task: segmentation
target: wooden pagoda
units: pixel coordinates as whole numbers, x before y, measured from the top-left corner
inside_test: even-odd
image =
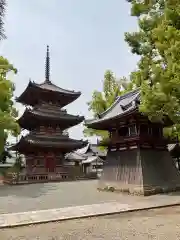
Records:
[[[101,178],[99,182],[101,189],[108,189],[137,194],[147,195],[164,192],[174,191],[180,189],[180,175],[167,149],[168,139],[165,139],[163,135],[163,127],[172,124],[168,119],[164,124],[158,122],[154,123],[149,121],[148,118],[140,113],[138,106],[140,102],[140,90],[138,89],[119,97],[110,108],[100,115],[98,119],[84,121],[87,127],[100,130],[107,130],[109,133],[109,138],[100,143],[100,145],[106,146],[108,150],[107,156],[104,165],[104,170]]]
[[[45,174],[60,173],[64,171],[63,167],[64,163],[64,155],[69,152],[76,150],[87,145],[87,142],[82,140],[76,140],[69,138],[66,129],[80,123],[84,120],[84,116],[75,116],[67,113],[67,111],[61,108],[76,100],[81,94],[80,92],[71,91],[63,89],[57,86],[50,81],[50,65],[49,48],[47,45],[47,51],[45,71],[45,81],[40,84],[30,81],[26,89],[17,99],[17,101],[31,107],[26,107],[24,114],[17,120],[21,128],[29,130],[29,134],[25,136],[21,137],[20,141],[12,148],[24,155],[26,159],[26,171],[27,175]]]

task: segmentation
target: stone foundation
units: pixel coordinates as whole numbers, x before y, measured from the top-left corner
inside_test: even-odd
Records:
[[[167,150],[138,149],[135,149],[127,151],[122,151],[108,152],[102,175],[99,181],[98,189],[103,190],[122,192],[130,194],[141,195],[147,196],[160,193],[164,193],[178,191],[180,190],[180,174],[176,168],[172,158]]]

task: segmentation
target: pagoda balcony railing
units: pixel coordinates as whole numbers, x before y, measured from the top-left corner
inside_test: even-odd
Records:
[[[10,184],[17,184],[36,183],[42,182],[59,181],[65,181],[70,180],[77,179],[84,176],[84,174],[81,168],[79,167],[66,166],[62,166],[62,169],[57,169],[56,167],[56,172],[32,172],[27,172],[16,174],[18,173],[12,173],[14,172],[8,174],[5,179],[4,182]]]
[[[12,174],[12,176],[7,176],[4,182],[7,183],[14,184],[21,183],[19,184],[28,183],[26,182],[31,183],[43,182],[56,181],[60,181],[67,180],[69,178],[69,174],[67,173],[42,173],[38,174],[19,174],[19,176],[16,174]]]
[[[41,104],[43,103],[39,104],[35,106],[34,106],[33,110],[42,110],[48,112],[46,111],[51,112],[55,112],[59,111],[63,113],[67,113],[67,110],[66,109],[62,109],[60,106],[56,105],[54,105],[45,103]]]
[[[173,140],[169,138],[161,137],[157,137],[144,135],[138,136],[140,135],[133,135],[135,136],[119,137],[115,137],[109,138],[102,140],[98,141],[98,145],[103,146],[113,145],[118,144],[122,144],[134,142],[141,144],[145,143],[154,144],[164,144],[175,143],[175,140]]]

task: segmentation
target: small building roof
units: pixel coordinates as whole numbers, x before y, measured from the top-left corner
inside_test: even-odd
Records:
[[[180,152],[180,143],[175,143],[173,144],[168,144],[168,146],[167,146],[169,151],[171,152],[175,150]]]
[[[66,160],[70,160],[77,161],[75,160],[79,161],[82,161],[87,159],[87,157],[77,153],[78,152],[72,152],[67,154],[66,154],[65,158]]]
[[[100,147],[96,145],[98,144],[90,144],[90,146],[91,150],[95,153],[100,157],[105,157],[107,155],[107,151],[105,149],[103,150],[99,148]]]
[[[96,162],[102,162],[103,164],[103,161],[100,157],[96,156],[89,156],[87,159],[82,161],[82,164],[84,164]]]
[[[171,151],[175,148],[177,144],[176,143],[174,144],[168,144],[168,146],[167,146],[169,151]]]
[[[97,145],[98,144],[92,144],[88,143],[84,148],[80,149],[79,148],[76,152],[79,154],[86,155],[89,153],[94,155],[98,155],[100,157],[105,157],[107,152],[106,151],[105,149],[104,151],[100,149]]]
[[[96,129],[104,129],[105,124],[108,129],[109,123],[108,125],[109,120],[115,119],[116,118],[121,117],[130,113],[134,111],[138,110],[138,105],[140,101],[140,91],[141,90],[137,89],[118,97],[117,99],[111,107],[101,114],[100,114],[98,119],[86,120],[85,123],[88,127]]]

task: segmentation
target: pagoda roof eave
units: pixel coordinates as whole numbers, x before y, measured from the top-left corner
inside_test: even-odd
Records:
[[[26,127],[28,122],[31,122],[30,119],[42,119],[42,121],[48,120],[49,121],[54,121],[60,123],[60,122],[64,124],[63,126],[66,128],[72,127],[76,125],[82,123],[80,122],[84,121],[84,116],[74,115],[69,114],[65,113],[61,114],[61,113],[54,114],[46,112],[39,112],[41,111],[26,108],[26,109],[23,114],[17,121],[21,127],[25,128]]]
[[[52,83],[53,82],[47,83],[46,81],[44,82],[39,84],[34,82],[32,82],[30,83],[36,87],[41,88],[41,89],[51,91],[60,93],[71,96],[80,96],[81,94],[81,93],[79,90],[78,92],[74,91],[61,88]]]
[[[28,99],[30,95],[32,96],[36,93],[38,92],[47,93],[52,93],[57,95],[57,98],[66,98],[66,103],[63,104],[63,106],[67,105],[72,102],[76,100],[81,94],[81,92],[79,91],[77,92],[68,90],[61,88],[50,82],[48,84],[46,81],[42,83],[39,84],[31,81],[30,80],[26,88],[22,94],[18,97],[16,99],[17,102],[23,103],[27,105],[34,105],[34,103],[31,98],[28,101]],[[38,97],[36,98],[39,98],[39,94]],[[31,95],[32,93],[33,95]]]
[[[70,138],[66,138],[66,136],[63,142],[63,139],[57,139],[56,141],[52,141],[52,139],[48,139],[48,137],[44,135],[44,139],[33,139],[31,135],[28,135],[24,137],[22,136],[19,142],[15,145],[11,147],[11,151],[12,150],[18,151],[22,153],[24,152],[33,151],[33,149],[38,149],[36,148],[42,149],[47,151],[50,149],[57,150],[61,151],[63,148],[63,151],[68,152],[70,152],[87,145],[87,141],[79,140],[75,140]]]

